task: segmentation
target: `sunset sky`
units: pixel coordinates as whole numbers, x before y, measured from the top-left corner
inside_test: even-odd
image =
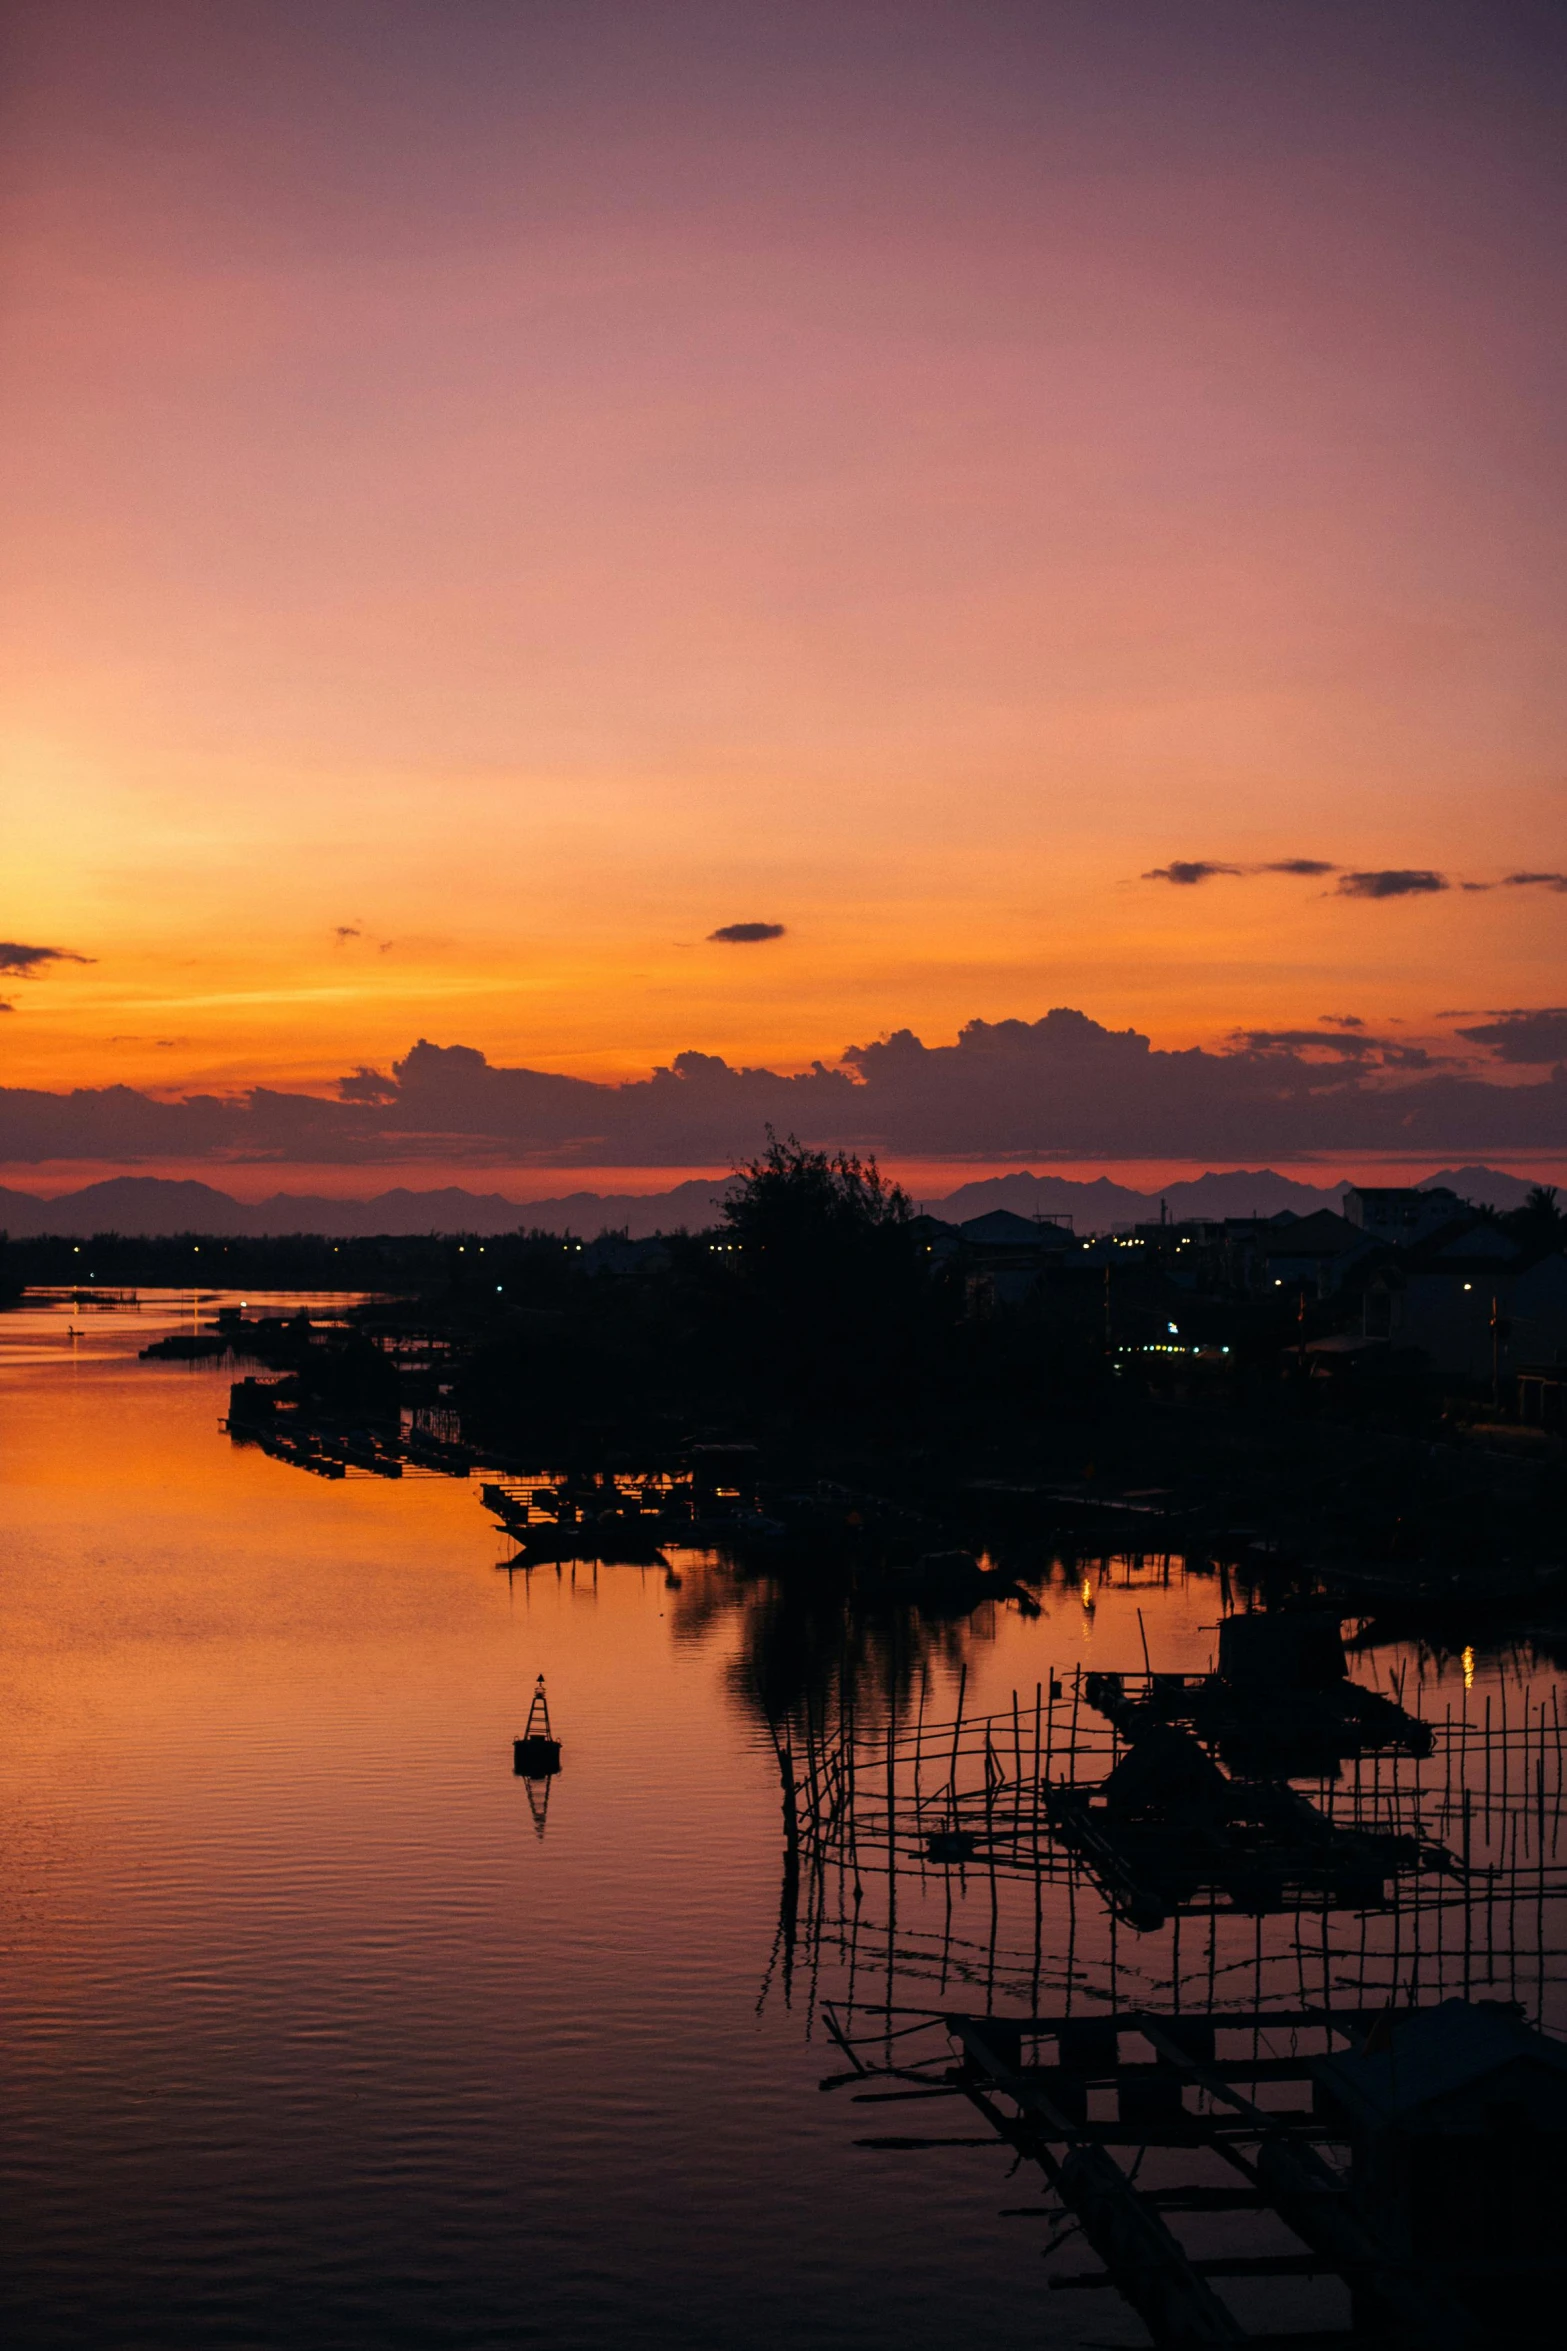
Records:
[[[1567,1031],[1527,1063],[1456,1029],[1565,1002],[1563,433],[1567,19],[1555,5],[1175,0],[685,5],[677,0],[13,0],[3,40],[0,377],[4,625],[5,1087],[241,1095],[255,1085],[318,1094],[429,1039],[513,1068],[623,1081],[690,1050],[790,1073],[903,1029],[947,1047],[968,1022],[1035,1021],[1058,1005],[1174,1049],[1352,1021],[1456,1069],[1544,1087]],[[0,1164],[29,1174],[196,1162],[200,1152],[6,1145]]]

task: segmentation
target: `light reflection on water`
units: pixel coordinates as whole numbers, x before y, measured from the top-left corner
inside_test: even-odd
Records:
[[[842,1629],[805,1634],[825,1653],[801,1665],[799,1603],[692,1553],[673,1588],[657,1568],[497,1573],[504,1547],[468,1483],[434,1476],[321,1484],[219,1435],[227,1371],[135,1361],[139,1346],[190,1318],[186,1293],[88,1317],[64,1303],[0,1318],[0,1474],[7,1492],[0,1719],[7,2028],[0,2046],[1,2313],[23,2346],[614,2344],[944,2346],[977,2330],[998,2346],[1140,2339],[1111,2296],[1043,2297],[1035,2236],[1002,2220],[1008,2158],[996,2149],[897,2158],[855,2150],[856,2118],[814,2086],[833,2063],[798,1979],[758,2000],[779,1922],[779,1770],[756,1695],[843,1670]],[[1136,1667],[1139,1606],[1157,1664],[1198,1668],[1212,1653],[1219,1587],[1144,1575],[1054,1582],[1037,1621],[986,1608],[968,1625],[863,1632],[850,1670],[918,1673],[949,1712],[960,1666],[975,1712],[1081,1664]],[[1382,1649],[1356,1669],[1384,1686],[1400,1671],[1436,1705],[1547,1690],[1552,1676],[1481,1648],[1461,1662]],[[540,1669],[566,1754],[540,1839],[509,1755]]]

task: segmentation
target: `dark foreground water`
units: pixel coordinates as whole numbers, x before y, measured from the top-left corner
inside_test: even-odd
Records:
[[[1026,2346],[1144,2339],[1113,2295],[1045,2293],[1044,2231],[999,2216],[1039,2191],[996,2147],[882,2154],[852,2143],[887,2121],[816,2088],[840,2062],[821,2023],[827,1996],[885,1998],[1103,1999],[1111,1950],[1096,1899],[1050,1887],[1038,1912],[946,1871],[904,1891],[888,1964],[884,1890],[821,1886],[780,1957],[781,1809],[775,1749],[744,1688],[766,1651],[771,1596],[699,1557],[656,1569],[510,1576],[474,1485],[433,1477],[319,1483],[219,1434],[228,1373],[135,1361],[170,1309],[130,1314],[36,1310],[0,1317],[0,1612],[0,1921],[5,1982],[0,2059],[0,2325],[15,2346],[663,2346]],[[1055,1583],[1037,1621],[1001,1609],[924,1641],[926,1707],[950,1718],[958,1663],[979,1712],[1082,1662],[1139,1663],[1138,1607],[1158,1664],[1205,1663],[1222,1599],[1212,1581]],[[1248,1920],[1221,1946],[1121,1932],[1114,1956],[1124,1998],[1247,1994],[1264,1937]],[[1384,1686],[1401,1671],[1434,1711],[1548,1704],[1555,1681],[1523,1650],[1440,1660],[1384,1648],[1357,1669]],[[541,1669],[566,1751],[540,1834],[509,1749]],[[1376,1968],[1353,1920],[1320,1963],[1346,1982]],[[1519,1988],[1516,1950],[1475,1966]],[[1271,1924],[1268,1965],[1303,1965]],[[1522,1987],[1530,2006],[1553,2004],[1544,1968]],[[1419,1988],[1457,1967],[1449,1939]],[[939,2107],[936,2133],[978,2129]]]

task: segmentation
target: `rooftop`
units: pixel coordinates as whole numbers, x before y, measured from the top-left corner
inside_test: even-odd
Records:
[[[1391,2011],[1392,2025],[1381,2048],[1323,2059],[1317,2069],[1318,2078],[1344,2110],[1364,2127],[1384,2126],[1477,2087],[1497,2075],[1518,2066],[1553,2078],[1567,2114],[1567,2046],[1549,2039],[1504,2010],[1454,1999],[1401,2020]]]

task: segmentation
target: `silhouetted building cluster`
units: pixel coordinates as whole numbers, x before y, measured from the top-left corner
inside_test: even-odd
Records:
[[[1331,1377],[1393,1361],[1454,1381],[1495,1386],[1521,1379],[1531,1417],[1553,1426],[1562,1419],[1561,1385],[1548,1374],[1567,1361],[1567,1225],[1547,1199],[1537,1213],[1498,1218],[1446,1188],[1364,1187],[1346,1190],[1344,1213],[1150,1221],[1116,1233],[1081,1238],[1063,1221],[1041,1222],[1001,1212],[956,1227],[920,1218],[921,1246],[963,1274],[971,1313],[1027,1304],[1063,1309],[1071,1292],[1102,1298],[1102,1329],[1110,1347],[1174,1355],[1226,1352],[1256,1327],[1262,1309],[1294,1326],[1282,1343],[1309,1375]]]

